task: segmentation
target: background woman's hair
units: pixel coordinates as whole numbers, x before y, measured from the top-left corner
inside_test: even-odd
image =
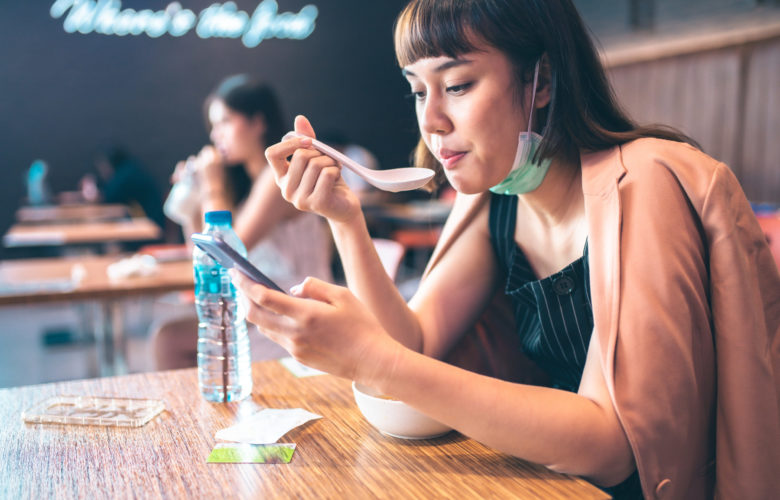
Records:
[[[639,126],[628,117],[617,102],[590,35],[571,0],[412,0],[397,18],[395,28],[395,49],[399,65],[403,67],[423,58],[445,56],[454,57],[477,50],[477,46],[483,42],[501,51],[509,58],[514,68],[518,99],[525,84],[532,82],[534,65],[545,55],[550,68],[551,99],[549,104],[535,119],[542,131],[543,139],[536,158],[558,157],[578,162],[580,151],[599,151],[643,137],[655,137],[697,145],[693,140],[677,130],[661,125]],[[430,152],[419,143],[413,161],[415,165],[440,168]]]

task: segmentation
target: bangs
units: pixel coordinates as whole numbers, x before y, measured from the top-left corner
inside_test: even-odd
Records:
[[[397,19],[394,32],[395,50],[399,66],[404,67],[420,59],[443,56],[454,57],[477,50],[473,34],[481,31],[475,28],[479,25],[481,16],[477,9],[469,9],[472,3],[464,0],[420,0],[409,3]]]

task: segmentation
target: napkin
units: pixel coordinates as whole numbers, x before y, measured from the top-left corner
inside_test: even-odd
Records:
[[[302,409],[265,409],[245,419],[241,422],[232,426],[219,430],[215,435],[216,439],[227,441],[256,444],[267,444],[274,443],[285,434],[291,430],[311,420],[322,418],[321,416]]]
[[[130,257],[122,259],[109,265],[106,271],[109,279],[114,281],[137,276],[150,276],[156,274],[158,270],[157,260],[150,255],[136,254]]]

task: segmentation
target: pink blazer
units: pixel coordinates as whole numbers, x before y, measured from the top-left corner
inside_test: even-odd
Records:
[[[598,333],[605,377],[617,412],[632,447],[646,498],[700,499],[711,498],[762,499],[777,498],[780,485],[780,276],[763,234],[738,183],[729,168],[688,145],[656,139],[643,139],[605,151],[581,156],[588,226],[589,261],[595,329]],[[434,264],[488,196],[463,196],[456,205],[429,267]]]

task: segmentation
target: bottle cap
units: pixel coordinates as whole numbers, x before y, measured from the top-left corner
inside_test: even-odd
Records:
[[[232,213],[228,210],[218,210],[216,211],[210,211],[205,213],[205,224],[232,224]]]

